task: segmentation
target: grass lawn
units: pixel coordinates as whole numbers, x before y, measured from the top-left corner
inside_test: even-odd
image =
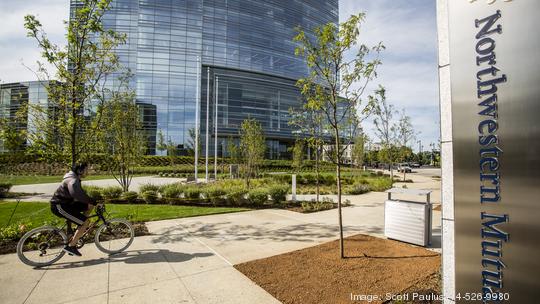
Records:
[[[107,210],[111,215],[111,217],[126,218],[134,222],[139,222],[168,219],[234,212],[246,211],[250,209],[240,208],[206,207],[183,206],[161,205],[148,205],[138,204],[134,205],[124,204],[121,205],[107,204]],[[55,220],[60,219],[51,213],[49,203],[35,202],[21,202],[17,207],[10,224],[23,223],[36,227],[40,226],[48,222],[57,221]],[[7,225],[9,219],[16,205],[16,202],[0,202],[0,227]]]
[[[43,183],[59,183],[62,179],[63,176],[47,176],[43,175],[27,176],[20,176],[0,175],[0,182],[8,182],[14,185],[42,184]],[[83,180],[92,180],[111,179],[115,178],[110,175],[89,175]],[[148,176],[148,174],[142,174],[140,175],[134,175],[137,176]]]

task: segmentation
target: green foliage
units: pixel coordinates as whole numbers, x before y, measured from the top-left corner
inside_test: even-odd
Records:
[[[303,212],[314,212],[328,210],[334,208],[334,203],[332,199],[328,198],[323,198],[323,200],[318,202],[314,200],[312,201],[305,201],[301,203],[302,208]]]
[[[383,178],[378,178],[370,180],[370,184],[371,191],[382,192],[383,192],[391,188],[392,188],[392,181],[390,178],[386,178],[382,177]]]
[[[164,199],[168,201],[172,201],[180,198],[183,193],[184,187],[183,185],[174,183],[176,184],[171,184],[165,185],[160,187],[159,191]]]
[[[110,186],[108,187],[102,188],[101,192],[103,199],[108,200],[114,200],[120,198],[123,192],[122,188],[118,186]]]
[[[230,205],[234,205],[239,206],[244,204],[246,200],[245,199],[245,195],[249,192],[244,184],[239,184],[241,185],[231,185],[231,186],[226,189],[228,189],[227,200]]]
[[[352,160],[355,165],[360,168],[364,164],[365,144],[365,143],[367,139],[367,135],[361,133],[361,134],[357,135],[354,140],[354,145],[352,149],[351,154]]]
[[[257,189],[253,189],[248,192],[248,198],[250,202],[251,203],[257,206],[261,206],[265,204],[268,200],[268,190],[264,188],[255,188]]]
[[[12,183],[0,182],[0,198],[5,196],[6,193],[8,193],[12,186]]]
[[[225,188],[223,188],[217,185],[212,185],[210,186],[205,188],[203,191],[205,198],[210,200],[212,203],[216,204],[222,201],[224,199],[223,197],[231,190],[225,190]]]
[[[149,191],[153,191],[157,193],[160,189],[160,186],[149,183],[145,184],[140,185],[139,190],[140,194],[141,193]]]
[[[103,199],[103,195],[102,194],[103,188],[96,186],[86,185],[82,187],[87,194],[87,195],[96,201],[100,201]]]
[[[128,203],[133,203],[137,200],[138,196],[138,193],[133,191],[129,191],[122,193],[121,198],[121,199],[126,201]]]
[[[146,203],[149,204],[155,204],[159,202],[159,197],[157,191],[153,190],[148,190],[141,192],[141,196]]]
[[[287,185],[273,185],[268,188],[268,193],[273,201],[276,203],[278,203],[286,201],[286,196],[289,190],[289,186]]]
[[[266,147],[265,139],[261,124],[254,119],[247,119],[242,122],[240,133],[240,149],[243,160],[244,170],[244,174],[246,182],[246,186],[250,189],[250,179],[257,175],[257,170],[263,161]]]
[[[40,47],[42,56],[50,65],[54,66],[56,72],[55,76],[48,74],[43,63],[37,72],[44,79],[54,79],[58,81],[51,81],[47,87],[49,101],[48,108],[37,104],[27,111],[28,119],[32,121],[35,127],[28,131],[29,149],[47,160],[58,159],[67,164],[72,164],[86,160],[87,155],[94,153],[96,149],[97,135],[101,130],[98,125],[102,117],[103,103],[115,90],[106,79],[122,73],[119,58],[115,50],[126,42],[126,36],[104,28],[102,21],[104,15],[110,8],[111,0],[83,0],[71,8],[70,21],[66,23],[66,45],[62,47],[52,43],[44,31],[40,22],[32,15],[25,16],[25,25],[27,36],[35,39]]]
[[[99,146],[99,151],[107,151],[109,165],[108,170],[118,182],[124,191],[128,191],[134,172],[134,167],[138,165],[140,159],[145,153],[146,147],[146,143],[141,130],[141,118],[138,107],[135,102],[135,92],[128,87],[128,79],[121,80],[122,85],[122,89],[111,93],[111,95],[103,105],[102,117],[100,121]]]
[[[377,76],[376,69],[380,65],[379,54],[385,47],[381,43],[371,48],[363,44],[358,47],[360,28],[366,15],[362,14],[351,15],[348,20],[338,25],[332,22],[314,29],[314,39],[299,28],[294,40],[298,46],[295,50],[295,54],[305,59],[309,73],[307,77],[298,80],[297,84],[305,101],[304,108],[311,109],[316,112],[322,112],[326,118],[325,131],[332,136],[331,158],[336,166],[336,184],[338,192],[338,204],[341,203],[341,171],[344,153],[361,122],[368,116],[377,101],[377,95],[363,98],[363,94],[369,82]],[[340,257],[344,257],[342,232],[340,242]],[[344,231],[340,220],[340,232]],[[361,100],[366,100],[367,104],[361,104]]]
[[[363,194],[368,192],[371,190],[370,186],[365,184],[359,183],[359,184],[352,185],[354,186],[348,191],[348,194],[355,195]]]
[[[13,240],[17,240],[21,238],[25,233],[32,229],[32,224],[30,223],[26,223],[28,224],[12,224],[6,227],[1,227],[0,230],[0,242],[3,242]]]
[[[304,152],[305,148],[304,141],[302,140],[297,140],[292,148],[292,165],[293,169],[297,172],[303,167],[304,163]]]
[[[184,197],[189,200],[196,200],[200,199],[201,189],[197,186],[189,186],[184,189]]]
[[[15,155],[24,155],[24,150],[27,139],[27,104],[21,104],[15,113],[4,117],[0,117],[0,138],[2,142],[4,149]],[[0,96],[0,100],[4,97]],[[21,101],[18,102],[22,103]]]

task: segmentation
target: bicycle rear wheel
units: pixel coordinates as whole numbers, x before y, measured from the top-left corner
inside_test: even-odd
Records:
[[[26,233],[20,240],[17,245],[17,255],[22,262],[28,265],[36,267],[42,267],[50,265],[59,260],[65,253],[62,248],[68,243],[68,238],[62,230],[53,226],[42,226],[34,229]]]
[[[97,248],[104,253],[111,254],[119,253],[127,249],[133,241],[135,233],[133,227],[127,220],[121,219],[110,219],[107,224],[100,225],[97,230],[95,236],[95,243]]]

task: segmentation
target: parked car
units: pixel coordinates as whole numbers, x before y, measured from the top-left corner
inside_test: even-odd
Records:
[[[411,163],[410,166],[412,168],[420,168],[421,167],[420,164],[415,162],[416,163]]]
[[[398,172],[400,172],[411,173],[412,171],[411,167],[407,163],[403,163],[398,165]]]

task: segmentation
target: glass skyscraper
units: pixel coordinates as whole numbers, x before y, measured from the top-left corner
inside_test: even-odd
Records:
[[[26,105],[39,106],[44,108],[49,106],[47,86],[55,84],[53,82],[43,81],[31,81],[29,82],[0,84],[0,119],[6,119],[14,127],[18,130],[23,130],[27,129],[30,132],[36,131],[36,127],[28,119],[28,114],[23,112],[25,117],[20,117],[21,113],[19,113],[20,109]],[[1,138],[0,141],[0,153],[9,152],[2,139]],[[24,144],[17,148],[22,150],[24,148]]]
[[[288,123],[289,109],[300,106],[301,95],[295,85],[296,80],[306,75],[307,69],[304,60],[294,55],[296,44],[292,41],[297,25],[308,32],[315,27],[331,22],[338,23],[338,0],[142,0],[114,0],[103,21],[106,28],[127,34],[127,43],[117,50],[122,63],[135,74],[131,84],[136,91],[137,103],[144,105],[145,119],[151,127],[149,139],[151,147],[156,147],[157,132],[185,151],[190,140],[190,129],[195,129],[198,81],[200,86],[200,130],[203,155],[205,151],[206,118],[208,109],[209,153],[214,154],[214,119],[217,100],[218,156],[227,155],[227,141],[237,137],[240,125],[246,118],[255,118],[262,124],[267,140],[267,157],[278,158],[285,156],[287,148],[294,140],[294,135]],[[159,155],[163,152],[150,149]]]

